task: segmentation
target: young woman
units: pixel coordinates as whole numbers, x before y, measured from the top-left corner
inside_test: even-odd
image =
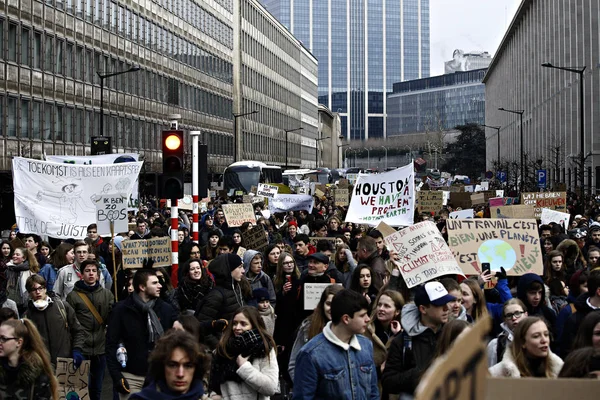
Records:
[[[548,255],[550,252],[554,250],[554,245],[551,239],[549,238],[547,238],[542,241],[542,252],[544,255]]]
[[[201,248],[201,256],[202,260],[210,261],[214,259],[218,254],[218,241],[222,235],[220,233],[221,231],[217,229],[212,229],[214,230],[209,231],[207,237],[208,237],[207,244]]]
[[[350,286],[351,280],[352,275],[357,265],[357,263],[354,259],[348,245],[344,243],[340,245],[336,245],[336,251],[334,259],[335,266],[342,275],[344,287],[348,288]]]
[[[548,291],[547,298],[549,299],[549,303],[554,312],[558,315],[563,308],[568,305],[568,301],[569,289],[565,284],[563,280],[558,278],[554,278],[547,283]]]
[[[68,243],[62,243],[50,254],[50,261],[40,269],[39,274],[45,278],[47,286],[47,291],[52,292],[57,276],[58,270],[64,266],[72,264],[75,258],[74,254],[73,245]]]
[[[462,292],[461,288],[459,284],[455,279],[447,277],[448,278],[442,278],[440,281],[445,288],[451,296],[455,297],[455,300],[448,303],[449,311],[450,311],[449,320],[457,319],[467,321],[467,315],[466,310],[462,304]]]
[[[510,299],[504,304],[503,313],[503,322],[500,324],[502,331],[497,338],[492,339],[488,345],[487,349],[488,357],[488,366],[491,367],[501,361],[508,346],[513,340],[513,333],[519,322],[528,316],[527,313],[526,308],[522,301],[518,299]]]
[[[7,320],[0,325],[0,398],[23,400],[29,399],[46,400],[58,400],[57,382],[54,376],[46,347],[35,325],[29,319]]]
[[[39,266],[36,257],[28,250],[24,248],[16,248],[13,254],[12,260],[7,265],[8,269],[7,274],[7,290],[8,298],[14,301],[21,312],[24,310],[27,304],[29,298],[28,293],[25,287],[25,283],[28,277],[39,272]]]
[[[566,277],[565,266],[564,261],[564,257],[563,253],[557,250],[552,250],[547,256],[544,265],[544,279],[547,285],[551,280],[555,279],[559,279],[565,281]]]
[[[233,253],[237,254],[238,251],[240,247],[244,247],[243,244],[242,233],[240,229],[237,228],[233,231],[232,235],[233,241],[234,239],[235,246],[233,250]]]
[[[562,359],[550,351],[550,331],[544,320],[538,317],[527,317],[520,321],[514,332],[514,337],[512,342],[505,352],[502,361],[489,369],[490,373],[493,377],[505,377],[518,378],[522,377],[555,378],[557,377],[563,365]]]
[[[365,265],[361,265],[354,270],[351,281],[349,289],[354,291],[362,295],[366,298],[370,306],[376,298],[378,291],[372,283],[373,271],[369,266]]]
[[[0,289],[5,290],[7,281],[6,279],[7,265],[11,260],[13,251],[12,247],[8,241],[2,241],[0,245]]]
[[[444,325],[440,334],[437,344],[435,359],[445,354],[451,347],[454,342],[458,336],[466,330],[470,329],[470,325],[467,321],[455,319],[455,320],[450,321]]]
[[[50,255],[52,251],[52,248],[48,242],[44,241],[42,241],[40,245],[40,247],[39,251],[42,256],[44,256],[44,260],[48,263],[50,262]]]
[[[288,371],[292,380],[294,379],[295,361],[300,349],[311,339],[318,334],[321,333],[326,324],[331,320],[331,302],[336,294],[343,290],[343,287],[339,285],[328,285],[322,294],[320,300],[312,314],[304,320],[300,326],[292,349],[288,366]]]
[[[265,250],[263,259],[264,261],[263,266],[264,272],[272,278],[274,277],[277,269],[277,265],[281,252],[280,248],[275,244],[270,244]]]
[[[596,310],[588,313],[582,321],[574,340],[572,350],[590,346],[596,349],[600,350],[600,311]]]
[[[211,373],[210,391],[218,394],[210,396],[212,399],[251,400],[269,399],[277,391],[279,384],[279,370],[276,355],[276,346],[272,338],[266,331],[264,323],[255,307],[242,307],[236,311],[231,322],[226,329],[217,347]]]
[[[481,289],[477,280],[469,278],[465,280],[460,284],[462,295],[463,306],[465,307],[467,315],[467,320],[470,322],[474,322],[480,318],[489,316],[484,295],[482,289]]]
[[[200,260],[191,259],[182,265],[182,271],[183,279],[179,282],[179,286],[171,292],[169,302],[180,312],[186,314],[193,314],[197,308],[201,299],[212,289],[214,283],[203,268]]]

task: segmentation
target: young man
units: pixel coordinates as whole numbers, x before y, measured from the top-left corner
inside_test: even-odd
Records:
[[[218,239],[218,254],[225,254],[232,253],[235,247],[236,246],[232,236],[226,235],[225,235]]]
[[[38,263],[40,268],[42,268],[48,262],[43,255],[38,251],[41,240],[39,236],[34,234],[26,234],[24,237],[24,242],[26,249],[30,251],[35,257]]]
[[[73,289],[76,282],[81,280],[83,276],[81,270],[81,266],[84,261],[88,260],[89,252],[89,245],[82,241],[78,241],[74,245],[75,260],[73,264],[67,265],[60,269],[53,287],[55,294],[61,298],[61,300],[66,301],[67,296]],[[103,274],[100,274],[99,279],[100,285],[104,287],[105,281]]]
[[[517,286],[517,297],[525,304],[529,316],[540,316],[546,319],[548,326],[552,333],[555,334],[556,316],[553,310],[546,306],[545,289],[542,278],[538,275],[532,273],[528,273],[520,276]]]
[[[130,238],[132,240],[149,239],[151,236],[146,222],[143,218],[139,218],[136,222],[136,229],[134,233]]]
[[[85,338],[82,350],[84,358],[91,361],[89,381],[89,394],[91,400],[100,400],[103,381],[106,367],[105,348],[105,326],[114,303],[114,295],[108,290],[103,288],[99,283],[99,265],[97,261],[86,260],[80,265],[83,279],[75,283],[73,291],[68,294],[67,303],[72,306],[85,334]]]
[[[177,312],[171,305],[160,299],[161,286],[155,270],[143,269],[136,272],[133,279],[134,292],[124,300],[118,303],[111,314],[106,335],[106,352],[108,369],[113,381],[113,386],[119,394],[121,400],[127,399],[131,393],[138,393],[142,388],[148,368],[148,356],[153,349],[156,342],[165,332],[172,327],[177,317]],[[121,342],[129,354],[126,367],[122,368],[117,359],[116,353]]]
[[[357,256],[359,263],[364,263],[371,267],[375,275],[373,278],[373,283],[375,289],[379,290],[383,284],[388,272],[385,261],[383,259],[380,255],[376,240],[373,237],[368,236],[360,238],[357,245]]]
[[[378,230],[376,229],[369,231],[368,236],[374,238],[377,246],[378,255],[385,261],[389,260],[390,256],[385,244],[383,234]]]
[[[91,243],[91,244],[94,248],[98,248],[103,242],[103,241],[102,237],[98,234],[97,224],[90,224],[87,228],[87,236]]]
[[[370,340],[362,336],[370,320],[367,312],[368,304],[365,298],[358,293],[348,290],[343,290],[334,296],[331,305],[331,321],[327,323],[323,331],[308,342],[300,351],[296,360],[293,399],[308,399],[351,400],[379,399],[376,367],[373,360],[373,346]]]
[[[392,394],[406,393],[413,395],[423,373],[430,365],[433,360],[438,340],[442,327],[448,320],[450,312],[448,304],[455,300],[439,282],[428,282],[425,284],[417,287],[415,291],[414,304],[408,304],[403,307],[401,321],[403,332],[397,335],[391,344],[381,380],[383,391]]]
[[[294,257],[297,266],[301,273],[308,268],[308,257],[311,252],[310,245],[309,246],[310,241],[309,237],[305,234],[297,234],[293,240],[295,246]]]

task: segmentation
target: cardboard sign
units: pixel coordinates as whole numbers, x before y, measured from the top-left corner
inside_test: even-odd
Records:
[[[417,196],[418,200],[418,208],[421,213],[430,213],[436,214],[442,209],[444,200],[444,193],[441,191],[419,191]]]
[[[434,223],[430,221],[424,221],[383,237],[387,248],[396,252],[401,260],[393,261],[399,268],[403,278],[409,288],[413,287],[444,275],[453,274],[464,275],[456,261],[452,252],[445,242],[441,234]],[[389,228],[382,223],[378,227],[383,232],[389,232]]]
[[[504,190],[495,190],[495,196],[498,197],[504,197]]]
[[[481,264],[485,262],[490,263],[492,272],[500,271],[500,267],[504,267],[508,275],[519,276],[529,272],[543,275],[543,257],[541,253],[540,243],[536,220],[532,219],[523,220],[515,219],[447,219],[446,224],[448,235],[448,243],[463,272],[468,275],[477,275],[481,273]]]
[[[535,217],[539,219],[541,216],[541,208],[547,208],[552,210],[565,212],[567,204],[566,197],[566,192],[530,192],[521,194],[521,204],[532,205],[535,207]]]
[[[466,209],[471,208],[472,204],[471,201],[471,197],[470,193],[462,192],[451,192],[450,195],[450,202],[454,208],[459,208]]]
[[[238,249],[237,253],[236,253],[239,257],[243,258],[243,256],[247,249],[243,247],[240,246]]]
[[[332,242],[335,248],[335,244],[336,238],[334,237],[316,237],[312,236],[314,237],[309,237],[309,243],[316,248],[318,241],[323,240],[325,240],[329,242]]]
[[[126,232],[128,231],[128,214],[127,210],[128,204],[128,197],[124,194],[116,194],[114,195],[109,195],[99,196],[95,198],[97,221],[97,231],[100,236],[111,236],[111,221],[114,225],[113,232],[117,233]]]
[[[450,219],[470,219],[474,218],[474,210],[472,209],[467,209],[465,210],[455,211],[450,213],[449,216]]]
[[[574,399],[581,400],[596,400],[598,396],[598,379],[580,379],[570,378],[550,379],[528,378],[497,378],[487,377],[487,383],[486,396],[481,398],[485,400],[526,400],[530,399],[561,400],[565,400],[565,393]]]
[[[490,207],[490,214],[491,218],[520,219],[528,219],[535,218],[534,214],[534,210],[533,206],[529,205],[510,205],[512,206]]]
[[[340,188],[339,188],[335,190],[334,195],[334,201],[336,206],[348,206],[349,189],[345,188],[344,189]]]
[[[314,195],[319,198],[325,197],[325,193],[321,190],[322,189],[316,188],[314,192]]]
[[[58,384],[58,399],[63,400],[72,399],[75,393],[79,396],[78,398],[82,400],[88,400],[90,399],[88,391],[88,381],[90,370],[90,360],[84,360],[78,369],[75,369],[72,358],[64,358],[58,357],[56,367],[56,377]]]
[[[494,197],[496,198],[491,198],[488,200],[490,208],[491,207],[500,207],[505,205],[504,203],[504,199],[501,197]]]
[[[241,226],[244,222],[256,223],[256,219],[253,206],[249,203],[237,203],[235,204],[223,204],[222,208],[226,218],[227,223],[229,227],[236,227]]]
[[[482,400],[486,394],[486,385],[488,372],[487,359],[487,342],[485,338],[491,327],[491,318],[482,318],[470,328],[459,335],[448,352],[435,360],[423,376],[415,392],[415,400],[439,400],[443,399],[466,400]],[[513,397],[506,397],[503,393],[502,398],[508,399]],[[532,398],[541,398],[534,395]],[[500,390],[499,394],[505,391]]]
[[[273,198],[278,194],[279,188],[278,186],[260,183],[259,184],[256,193],[258,196],[262,196],[268,198]]]
[[[279,194],[274,198],[269,201],[269,209],[271,213],[306,210],[308,213],[312,213],[313,208],[314,204],[314,200],[312,196],[308,195],[292,194]]]
[[[154,268],[171,266],[172,262],[171,257],[171,239],[168,237],[157,237],[157,238],[137,240],[131,240],[127,239],[122,242],[123,263],[123,268],[127,269],[134,268],[142,268],[144,259],[152,258],[154,261]]]
[[[470,196],[472,205],[482,205],[486,203],[485,197],[484,193],[475,193]]]
[[[414,166],[410,164],[395,170],[379,174],[360,175],[352,190],[352,197],[345,221],[376,226],[382,221],[391,226],[408,226],[413,224],[414,219],[415,201]]]
[[[304,310],[314,310],[318,304],[320,300],[321,296],[323,292],[332,283],[304,283]],[[336,285],[341,285],[340,283]]]
[[[346,179],[340,179],[337,184],[338,188],[348,188],[349,184],[350,184],[348,180]]]
[[[571,214],[552,210],[546,208],[542,208],[541,217],[541,224],[548,224],[554,222],[558,224],[566,230],[564,231],[568,230]]]
[[[13,249],[21,248],[25,248],[25,244],[23,242],[19,237],[15,237],[14,239],[10,241],[10,243]]]
[[[268,239],[265,231],[263,227],[259,225],[257,225],[246,231],[242,233],[243,242],[246,248],[259,251],[263,251],[268,245]]]
[[[247,195],[243,195],[242,197],[242,201],[243,203],[247,203],[252,204],[255,196]]]

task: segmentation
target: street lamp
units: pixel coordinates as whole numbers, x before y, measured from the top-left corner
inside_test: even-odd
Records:
[[[381,146],[385,151],[385,169],[387,172],[388,164],[388,151],[387,147],[383,146]]]
[[[365,148],[366,151],[367,149],[368,157],[368,164],[367,168],[370,168],[370,152],[371,148]]]
[[[285,168],[288,169],[288,134],[291,132],[303,130],[303,127],[287,130],[285,130],[286,137],[285,154]]]
[[[347,158],[347,151],[350,150],[354,150],[350,147],[348,147],[348,148],[344,150],[344,160],[346,163],[344,164],[344,168],[348,168],[347,163],[348,165]]]
[[[341,153],[340,149],[347,146],[350,146],[349,142],[345,144],[337,145],[338,149],[338,168],[344,168],[344,161],[342,158],[341,163],[341,167],[340,164]],[[344,157],[345,155],[345,150],[344,152]]]
[[[315,139],[316,143],[316,168],[318,168],[318,142],[322,141],[323,140],[329,139],[332,137],[323,137],[325,138]]]
[[[523,116],[524,110],[513,110],[505,109],[501,107],[498,110],[511,113],[518,114],[520,115],[520,150],[521,154],[520,159],[520,170],[521,168],[520,175],[520,192],[523,192],[524,178],[524,155],[523,150],[524,152],[523,143]]]
[[[555,66],[548,62],[541,64],[542,67],[557,69],[579,74],[580,91],[580,148],[580,170],[581,168],[580,177],[580,183],[581,197],[580,201],[583,202],[585,190],[584,191],[585,177],[584,179],[585,171],[585,153],[584,149],[585,145],[584,106],[584,87],[583,83],[584,73],[586,66],[578,67],[565,67]]]
[[[480,125],[487,128],[495,129],[497,132],[497,162],[499,166],[500,158],[500,141],[499,132],[501,128],[500,126],[490,126],[483,124]]]
[[[104,129],[103,131],[104,125],[104,79],[111,77],[120,75],[131,72],[135,72],[140,70],[140,65],[133,65],[127,70],[116,72],[104,74],[98,71],[96,73],[100,80],[100,86],[101,90],[100,99],[100,111],[101,115],[100,120],[100,136],[104,136]]]
[[[237,148],[238,142],[237,137],[238,139],[237,132],[237,118],[241,117],[258,113],[258,111],[257,110],[253,110],[253,111],[245,113],[238,114],[234,113],[232,113],[234,118],[233,131],[234,129],[234,154],[233,161],[236,162],[237,160]]]

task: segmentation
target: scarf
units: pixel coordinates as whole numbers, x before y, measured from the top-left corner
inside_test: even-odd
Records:
[[[195,310],[198,303],[210,290],[212,287],[212,280],[208,277],[203,277],[199,280],[193,280],[187,276],[180,282],[180,292],[182,296],[180,300],[180,310],[191,309]]]
[[[163,328],[153,308],[156,303],[156,299],[149,300],[148,302],[144,302],[136,292],[133,292],[131,295],[133,301],[136,308],[142,312],[143,314],[147,315],[148,334],[148,342],[153,343],[164,334]]]
[[[196,400],[201,399],[204,393],[203,382],[199,379],[193,381],[187,393],[181,394],[170,390],[164,381],[153,381],[147,386],[143,388],[141,392],[136,393],[134,397],[138,399],[147,400]]]
[[[23,263],[16,265],[11,262],[7,265],[7,287],[13,289],[11,288],[16,288],[18,281],[21,272],[29,270],[29,261],[24,261]]]
[[[83,280],[82,280],[75,282],[74,286],[83,291],[89,292],[91,293],[95,291],[99,286],[100,285],[98,281],[92,286],[87,285]]]

